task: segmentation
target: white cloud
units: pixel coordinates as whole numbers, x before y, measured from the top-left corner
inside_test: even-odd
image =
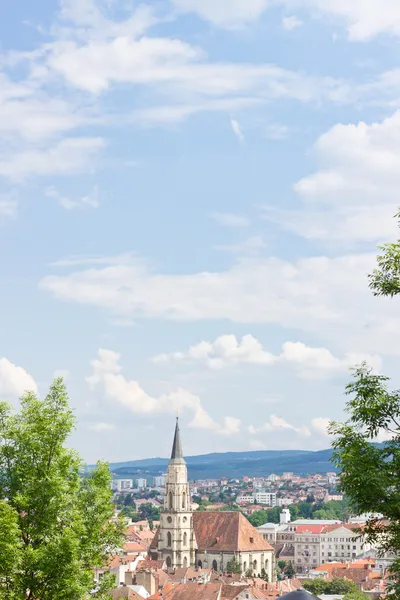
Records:
[[[213,342],[202,342],[192,347],[185,353],[174,353],[170,355],[164,355],[154,357],[153,362],[157,363],[178,360],[201,361],[208,367],[212,369],[217,369],[237,364],[271,365],[278,359],[263,349],[262,344],[251,335],[244,336],[240,341],[233,335],[224,335],[219,337]]]
[[[115,430],[115,425],[111,423],[101,422],[97,422],[99,423],[94,423],[89,426],[90,430],[98,432],[111,431]]]
[[[179,10],[183,12],[193,12],[202,18],[220,27],[231,28],[237,28],[258,19],[270,3],[269,0],[172,0],[174,6]]]
[[[265,103],[265,99],[254,97],[241,97],[223,98],[214,99],[210,98],[204,98],[198,102],[196,101],[189,104],[183,104],[179,103],[173,104],[163,104],[134,110],[128,119],[135,124],[142,127],[169,126],[179,123],[200,112],[227,112],[233,110],[249,109]]]
[[[299,376],[305,379],[316,379],[328,376],[337,372],[346,370],[365,361],[376,371],[380,371],[382,365],[382,361],[380,357],[375,355],[348,353],[341,359],[334,357],[328,349],[324,348],[311,348],[300,342],[287,342],[283,344],[282,352],[279,359],[290,364],[298,371]]]
[[[220,435],[231,436],[239,433],[241,429],[241,419],[232,417],[224,417],[223,424],[219,432]]]
[[[122,258],[118,264],[94,265],[89,268],[72,269],[70,273],[45,277],[39,286],[59,299],[108,309],[113,316],[127,317],[158,318],[181,321],[193,321],[203,319],[223,319],[241,323],[275,323],[320,335],[322,329],[326,340],[334,340],[336,347],[345,352],[349,350],[397,355],[399,351],[397,337],[400,333],[400,317],[393,303],[386,299],[375,299],[368,289],[367,275],[375,265],[376,255],[374,251],[370,254],[352,254],[331,258],[322,256],[299,259],[293,262],[272,257],[242,260],[223,271],[176,274],[157,273],[155,269],[149,270],[144,262],[136,258]]]
[[[257,435],[261,433],[268,432],[277,432],[285,430],[292,431],[302,436],[309,437],[311,433],[308,427],[304,426],[297,427],[289,423],[283,418],[279,416],[275,415],[271,415],[270,419],[266,422],[260,426],[249,426],[248,430],[251,435]]]
[[[291,16],[287,16],[282,19],[282,28],[288,31],[291,31],[302,26],[304,24],[303,23],[297,16],[293,15]]]
[[[36,393],[38,390],[37,385],[32,376],[23,368],[14,364],[3,356],[0,360],[0,397],[7,398],[8,396],[15,397],[19,397],[26,391],[32,391]]]
[[[90,208],[94,209],[99,207],[99,197],[98,188],[94,187],[92,191],[87,195],[77,199],[74,199],[63,196],[56,188],[52,187],[48,187],[45,191],[46,197],[52,198],[56,200],[61,206],[67,210]]]
[[[327,15],[342,19],[347,26],[350,39],[357,41],[364,41],[372,38],[380,34],[384,34],[400,35],[400,5],[394,0],[383,0],[377,3],[372,0],[352,0],[350,3],[345,0],[337,0],[333,2],[330,0],[299,0],[299,5]],[[288,0],[283,0],[289,4]]]
[[[294,7],[302,9],[308,9],[310,15],[324,15],[343,23],[347,28],[350,39],[356,41],[364,41],[372,38],[380,34],[400,35],[400,8],[396,0],[383,0],[379,3],[369,0],[338,0],[334,3],[330,0],[279,0],[278,4],[285,6],[290,10]],[[173,0],[174,5],[180,10],[187,12],[192,12],[218,26],[228,28],[240,28],[253,21],[259,19],[267,8],[277,4],[268,0]],[[294,17],[285,17],[289,19]]]
[[[104,146],[104,141],[100,138],[81,138],[67,138],[62,140],[51,146],[47,146],[43,148],[22,149],[10,155],[5,153],[0,153],[0,175],[13,180],[21,180],[31,175],[42,176],[53,174],[63,174],[83,171],[87,168],[93,156],[99,152]]]
[[[321,417],[317,417],[312,419],[311,424],[314,430],[315,430],[320,434],[325,436],[329,436],[328,429],[330,424],[332,420],[332,419]]]
[[[319,167],[316,172],[303,178],[295,184],[294,189],[303,201],[303,208],[288,211],[267,208],[265,218],[279,222],[281,226],[307,238],[322,240],[328,243],[344,243],[351,245],[360,242],[378,242],[386,240],[397,233],[397,224],[392,217],[397,212],[400,181],[400,111],[383,121],[369,124],[360,121],[357,125],[337,125],[321,136],[315,144],[314,151]]]
[[[239,142],[243,144],[245,141],[244,135],[241,127],[238,121],[234,119],[231,119],[230,123],[233,131]]]
[[[99,349],[97,358],[91,362],[92,374],[85,379],[93,391],[99,387],[103,390],[106,397],[136,414],[148,415],[161,413],[174,414],[179,410],[192,413],[193,418],[188,427],[200,429],[210,429],[221,435],[231,435],[237,432],[239,425],[233,417],[225,417],[221,426],[217,424],[207,413],[202,405],[199,397],[182,388],[160,396],[154,397],[146,393],[137,381],[126,379],[122,372],[122,368],[119,363],[120,355],[114,351],[103,349]]]
[[[299,342],[284,342],[280,355],[275,355],[265,350],[260,342],[251,335],[245,335],[240,341],[233,335],[224,335],[219,337],[213,342],[204,341],[192,347],[186,352],[177,352],[155,356],[152,361],[157,364],[164,364],[175,361],[199,362],[211,369],[220,369],[242,364],[269,366],[281,364],[286,364],[294,368],[300,377],[307,379],[325,378],[348,369],[352,366],[359,364],[365,360],[370,366],[379,371],[382,365],[380,357],[375,355],[361,354],[357,355],[349,353],[340,359],[333,356],[331,352],[325,348],[313,348]]]
[[[210,217],[219,224],[224,227],[231,228],[244,228],[249,226],[250,222],[249,218],[243,215],[231,213],[223,213],[215,212],[210,214]]]

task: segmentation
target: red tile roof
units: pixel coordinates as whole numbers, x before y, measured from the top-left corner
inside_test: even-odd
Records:
[[[199,551],[262,551],[273,550],[271,546],[264,539],[243,515],[239,512],[234,511],[230,512],[201,512],[197,511],[193,513],[193,523],[195,535]]]
[[[296,532],[299,533],[303,533],[318,534],[322,532],[325,528],[327,526],[322,524],[314,525],[309,524],[311,525],[297,525],[296,528]]]
[[[218,600],[219,598],[221,588],[221,584],[209,584],[188,583],[184,584],[176,584],[171,588],[167,585],[159,592],[148,598],[148,600]]]

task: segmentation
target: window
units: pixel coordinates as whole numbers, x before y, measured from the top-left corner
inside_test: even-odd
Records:
[[[187,534],[188,533],[184,532],[183,539],[183,544],[185,548],[187,545]]]
[[[185,509],[186,507],[186,494],[187,493],[183,492],[182,499],[182,508]]]
[[[166,564],[168,568],[170,568],[172,564],[171,558],[168,556],[166,560]]]
[[[244,561],[243,566],[243,571],[246,572],[247,568],[247,563],[248,562]]]
[[[217,561],[215,560],[213,560],[212,565],[213,570],[217,572],[218,570]]]
[[[171,491],[169,494],[169,508],[172,509],[173,507],[173,496]]]
[[[257,571],[257,560],[254,560],[253,563],[253,570],[256,571]]]
[[[172,537],[170,532],[168,532],[167,535],[167,543],[168,547],[171,547],[172,543]]]

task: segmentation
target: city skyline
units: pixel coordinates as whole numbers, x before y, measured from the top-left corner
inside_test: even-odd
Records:
[[[4,291],[0,297],[0,399],[15,402],[25,388],[45,394],[53,377],[64,376],[79,425],[70,442],[90,464],[100,457],[113,462],[168,455],[174,416],[179,411],[186,455],[265,449],[323,449],[329,447],[328,421],[343,419],[350,368],[365,359],[374,369],[393,378],[393,388],[399,387],[397,339],[400,325],[396,300],[374,298],[368,287],[368,275],[374,267],[378,244],[397,238],[400,114],[397,110],[400,80],[395,57],[400,28],[400,8],[388,2],[384,12],[360,2],[335,7],[327,0],[211,0],[183,0],[128,2],[93,0],[50,0],[0,7],[0,275]]]

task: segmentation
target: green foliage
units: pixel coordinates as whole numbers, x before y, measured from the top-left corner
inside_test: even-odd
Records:
[[[0,498],[8,502],[0,502],[0,569],[4,569],[0,583],[0,598],[21,600],[79,600],[86,598],[93,585],[93,567],[105,565],[110,556],[121,543],[121,533],[125,525],[123,521],[111,522],[113,510],[110,472],[106,464],[101,463],[86,477],[82,477],[83,464],[78,455],[66,447],[67,440],[74,427],[75,420],[69,406],[66,389],[61,379],[55,379],[45,400],[40,400],[32,393],[26,393],[21,399],[21,409],[16,415],[5,402],[0,404]],[[6,563],[10,550],[15,558],[15,566]],[[8,594],[8,588],[12,589],[13,595]]]
[[[140,518],[143,520],[149,520],[153,521],[156,520],[156,521],[160,520],[160,508],[159,508],[155,506],[151,503],[147,503],[140,506],[139,511]]]
[[[290,560],[284,571],[286,577],[290,579],[291,579],[295,576],[296,572],[293,564]]]
[[[239,563],[235,556],[227,563],[226,571],[227,569],[227,573],[234,574],[241,574],[241,568]]]
[[[345,579],[335,578],[330,581],[325,580],[321,578],[304,581],[303,586],[306,590],[317,596],[323,594],[333,595],[335,594],[342,595],[354,593],[358,591],[356,584],[353,582]]]
[[[354,370],[353,381],[347,386],[346,393],[351,396],[346,408],[350,418],[344,423],[332,423],[330,431],[335,437],[333,441],[335,465],[341,469],[341,488],[347,495],[357,513],[382,513],[385,520],[371,518],[364,529],[369,541],[384,551],[400,552],[400,392],[391,392],[388,387],[388,377],[375,374],[364,364]],[[391,569],[394,586],[400,587],[400,564],[396,561]],[[383,433],[390,440],[380,446],[373,443],[378,433]]]
[[[258,527],[263,525],[268,522],[268,512],[264,510],[258,510],[248,517],[249,522],[255,527]]]
[[[109,573],[105,573],[101,578],[99,583],[96,588],[94,592],[90,594],[90,598],[94,598],[97,600],[112,600],[112,596],[110,594],[111,589],[115,588],[116,584],[116,576]]]
[[[0,580],[2,583],[0,586],[0,597],[9,600],[18,597],[14,595],[13,582],[16,575],[21,567],[22,561],[22,546],[18,524],[18,514],[14,508],[4,501],[0,501]]]
[[[394,243],[389,243],[379,247],[381,253],[377,258],[378,268],[373,271],[369,276],[370,286],[375,296],[386,296],[393,297],[400,294],[400,240]],[[400,221],[400,211],[394,216]]]
[[[262,578],[265,582],[269,582],[269,577],[265,569],[266,568],[262,568],[261,573],[261,580]]]
[[[249,568],[248,568],[245,573],[245,575],[247,578],[251,578],[253,577],[253,573],[251,569]]]
[[[241,510],[241,508],[236,504],[228,504],[218,509],[218,511],[222,512],[231,511],[235,511],[240,512]]]
[[[343,598],[343,600],[369,600],[370,596],[369,595],[358,590],[357,591],[353,591],[345,594]]]

